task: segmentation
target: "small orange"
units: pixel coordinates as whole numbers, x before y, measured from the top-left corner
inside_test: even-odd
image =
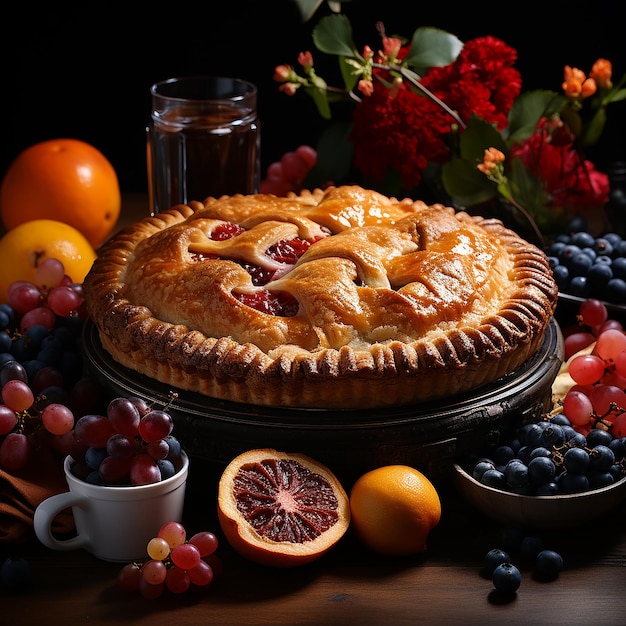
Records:
[[[350,521],[349,499],[339,481],[327,467],[303,454],[278,452],[272,449],[257,449],[242,453],[230,462],[220,478],[218,489],[218,519],[224,535],[233,548],[247,559],[264,565],[285,568],[303,565],[319,558],[330,550],[347,531]]]
[[[112,165],[102,153],[92,145],[76,139],[54,139],[32,145],[19,154],[7,169],[0,188],[0,211],[5,228],[9,230],[25,222],[37,219],[51,219],[67,223],[81,232],[94,248],[99,246],[112,231],[119,217],[121,206],[121,195],[117,175]]]
[[[46,258],[56,258],[62,262],[66,273],[74,282],[82,283],[96,256],[94,249],[82,234],[72,226],[55,220],[34,220],[17,226],[9,231],[0,238],[0,265],[3,269],[0,273],[0,302],[6,302],[8,289],[12,282],[19,280],[35,281],[37,266]]]
[[[441,503],[438,493],[430,480],[423,474],[414,468],[403,465],[389,465],[372,470],[361,476],[353,485],[350,495],[350,504],[353,529],[363,544],[375,552],[388,556],[404,556],[424,552],[429,532],[440,522],[441,512]]]

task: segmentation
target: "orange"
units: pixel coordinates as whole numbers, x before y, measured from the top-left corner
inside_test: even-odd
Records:
[[[21,152],[10,165],[4,176],[0,189],[0,212],[5,228],[9,230],[25,222],[37,219],[51,219],[67,223],[81,232],[96,249],[111,233],[119,217],[121,206],[121,195],[117,175],[112,165],[100,151],[90,144],[74,139],[55,139],[35,144]]]
[[[441,504],[439,496],[434,486],[426,476],[414,468],[403,465],[389,465],[372,470],[364,474],[355,482],[350,493],[350,504],[353,529],[363,544],[373,551],[385,556],[404,556],[424,552],[430,531],[439,523],[441,515]]]
[[[242,453],[230,462],[220,478],[218,489],[218,519],[224,535],[233,548],[247,559],[264,565],[276,567],[294,567],[309,563],[319,558],[335,546],[348,529],[350,521],[349,499],[340,482],[326,466],[303,454],[278,452],[272,449],[257,449]]]
[[[0,302],[6,302],[8,288],[13,281],[20,280],[35,281],[36,269],[40,262],[48,258],[56,258],[64,264],[65,272],[74,282],[82,283],[96,256],[94,249],[84,236],[72,226],[55,220],[34,220],[15,227],[0,238],[0,297]]]

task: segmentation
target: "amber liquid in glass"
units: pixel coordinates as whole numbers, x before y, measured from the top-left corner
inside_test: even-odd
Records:
[[[216,197],[238,193],[250,194],[258,191],[260,171],[260,124],[255,111],[242,112],[240,108],[224,105],[203,116],[189,110],[182,104],[164,112],[160,118],[153,118],[151,127],[148,132],[148,180],[151,197],[151,208],[153,213],[168,209],[177,204],[194,200],[203,201],[210,196]]]

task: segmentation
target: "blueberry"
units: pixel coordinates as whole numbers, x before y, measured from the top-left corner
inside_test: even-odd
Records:
[[[610,256],[613,252],[613,246],[607,238],[603,237],[599,237],[595,239],[594,248],[599,255],[603,255]]]
[[[615,462],[615,456],[612,450],[608,446],[602,445],[597,445],[589,452],[589,466],[590,470],[601,471],[608,471]]]
[[[551,581],[557,578],[564,565],[563,559],[560,554],[552,550],[543,550],[537,554],[534,570],[535,577],[539,580],[546,581]]]
[[[553,272],[554,278],[560,291],[564,291],[569,282],[570,274],[569,269],[564,265],[559,264],[553,268]]]
[[[541,446],[531,450],[528,461],[538,457],[543,457],[550,458],[551,454],[550,450],[546,447]]]
[[[559,258],[561,262],[569,267],[573,258],[581,252],[581,247],[571,244],[567,244],[560,253]]]
[[[106,448],[89,447],[85,453],[85,462],[90,468],[94,470],[98,470],[102,462],[108,455]]]
[[[554,463],[550,458],[540,456],[530,460],[528,467],[528,478],[530,483],[536,487],[552,481],[556,474],[556,467]]]
[[[172,435],[168,435],[164,440],[168,443],[169,449],[168,454],[166,458],[171,461],[175,461],[181,457],[182,451],[182,447],[180,442],[177,438]]]
[[[538,486],[535,492],[535,495],[540,496],[549,496],[558,495],[560,491],[557,482],[552,481]]]
[[[580,231],[573,234],[571,238],[571,243],[575,244],[583,248],[587,247],[592,248],[595,244],[595,239],[593,235],[586,231]]]
[[[626,257],[621,255],[620,257],[614,258],[612,264],[611,263],[614,276],[618,278],[626,279]]]
[[[523,487],[528,485],[528,466],[518,459],[513,459],[507,463],[504,469],[504,474],[507,484],[513,487]]]
[[[506,480],[502,472],[494,468],[489,470],[485,471],[481,478],[481,483],[487,486],[499,489],[504,489],[506,486]]]
[[[583,276],[574,276],[570,281],[567,289],[567,293],[574,296],[584,298],[588,298],[591,292],[590,286],[588,284],[587,277]]]
[[[558,484],[561,492],[568,494],[581,493],[589,490],[589,478],[584,474],[573,473],[565,471],[558,477]]]
[[[564,436],[563,430],[560,425],[556,424],[548,423],[549,425],[544,429],[543,436],[543,442],[546,447],[550,447],[557,446],[563,443],[565,439],[565,434]]]
[[[616,460],[622,461],[626,456],[626,437],[621,437],[613,439],[609,444],[609,447],[613,450]]]
[[[486,577],[492,577],[495,568],[502,564],[510,562],[509,554],[503,550],[498,548],[489,550],[484,559],[484,568],[483,572]]]
[[[496,465],[504,466],[515,457],[515,453],[511,446],[507,445],[499,445],[495,450],[493,454],[493,459]]]
[[[588,255],[583,252],[580,252],[574,256],[571,260],[569,267],[571,274],[575,276],[582,276],[586,275],[591,268],[594,262]]]
[[[514,593],[519,589],[521,582],[521,574],[518,568],[510,563],[502,563],[495,568],[492,578],[493,585],[497,592],[505,594],[510,594]]]
[[[615,258],[622,257],[626,256],[626,240],[622,240],[620,243],[614,246],[614,256]]]
[[[612,257],[605,255],[598,255],[596,258],[595,262],[601,264],[612,266],[613,262]]]
[[[567,226],[567,230],[570,232],[586,232],[588,229],[588,222],[584,217],[580,215],[576,215],[570,220]]]
[[[589,482],[589,489],[593,490],[609,486],[615,483],[615,478],[610,468],[606,471],[600,470],[590,470],[587,475]]]
[[[608,282],[613,276],[613,272],[609,263],[597,261],[590,267],[587,273],[587,281],[591,286],[592,288],[601,287],[605,287]]]
[[[515,551],[519,550],[520,545],[525,535],[523,529],[515,526],[504,526],[499,531],[499,541],[504,551]]]
[[[3,562],[0,568],[0,583],[15,592],[22,592],[28,590],[32,584],[32,571],[30,563],[25,559],[21,557],[8,557]]]
[[[592,261],[596,260],[598,255],[597,255],[596,251],[592,248],[586,247],[587,248],[582,248],[581,253],[589,257]]]
[[[10,352],[12,342],[11,335],[7,332],[0,332],[0,353]],[[1,328],[6,328],[6,326],[1,326]],[[0,318],[0,324],[3,322]],[[2,315],[1,311],[0,315]]]
[[[169,478],[175,474],[176,470],[174,464],[170,460],[166,459],[160,459],[156,461],[156,462],[161,474],[161,480],[165,480]]]
[[[0,306],[0,311],[5,312],[9,317],[12,323],[13,322],[15,321],[15,312],[12,306],[7,303],[1,303]]]
[[[561,413],[560,413],[553,416],[550,421],[554,424],[558,424],[562,426],[571,426],[571,422],[570,421],[566,416],[565,414]]]
[[[569,474],[584,474],[588,469],[590,461],[588,452],[582,448],[575,447],[567,450],[563,456],[563,465]]]
[[[613,246],[613,249],[622,242],[622,237],[617,233],[614,232],[604,233],[603,238],[606,240]]]
[[[590,430],[586,437],[586,444],[589,448],[593,448],[598,445],[609,446],[614,439],[611,433],[601,428],[594,428]]]
[[[542,445],[544,427],[539,422],[534,422],[532,423],[526,424],[521,428],[519,433],[520,439],[523,445],[528,445],[534,448]]]
[[[476,462],[472,470],[472,476],[476,481],[481,481],[483,476],[486,471],[490,470],[495,469],[494,463],[488,460],[482,459]]]
[[[556,241],[550,244],[546,250],[546,254],[550,257],[558,258],[565,247],[567,242],[561,241]]]
[[[606,300],[616,304],[622,304],[626,303],[626,281],[622,278],[612,278],[607,282],[606,289]]]

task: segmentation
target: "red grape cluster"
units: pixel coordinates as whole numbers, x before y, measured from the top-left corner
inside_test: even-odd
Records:
[[[73,458],[72,471],[77,477],[90,483],[108,485],[143,485],[158,482],[174,475],[182,466],[182,449],[179,441],[171,434],[173,430],[173,419],[165,409],[158,409],[150,406],[143,399],[135,397],[116,397],[109,402],[105,415],[95,413],[83,415],[76,423],[73,431],[75,439],[74,448],[71,452]]]
[[[565,357],[569,359],[568,372],[574,384],[569,389],[562,400],[562,410],[577,431],[585,435],[594,428],[601,428],[608,431],[616,438],[626,437],[626,350],[626,333],[618,320],[608,318],[608,310],[600,300],[588,299],[581,303],[578,319],[580,323],[564,332]]]
[[[79,345],[80,331],[85,316],[82,286],[75,283],[65,273],[63,264],[55,259],[46,259],[38,265],[34,284],[28,281],[16,281],[9,286],[6,303],[0,303],[0,466],[10,471],[20,470],[28,465],[33,446],[49,443],[60,452],[65,452],[65,440],[74,426],[74,415],[95,405],[100,393],[98,386],[92,381],[84,377]]]
[[[185,527],[180,522],[168,522],[162,526],[157,535],[147,543],[147,560],[141,563],[132,562],[124,566],[117,575],[118,588],[125,592],[138,592],[146,599],[155,599],[161,596],[166,589],[174,593],[179,594],[189,591],[206,591],[222,571],[221,559],[217,555],[218,539],[211,531],[202,531],[195,534],[187,540]]]
[[[315,149],[309,146],[303,145],[298,147],[295,151],[285,153],[279,161],[270,164],[267,171],[267,178],[261,181],[260,188],[260,192],[266,194],[273,194],[277,196],[285,196],[290,192],[295,192],[299,191],[308,173],[317,164],[317,153]]]

